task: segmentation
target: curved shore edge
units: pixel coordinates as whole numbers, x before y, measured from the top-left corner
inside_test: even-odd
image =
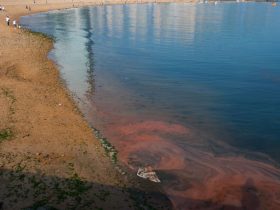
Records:
[[[171,203],[158,186],[143,180],[135,179],[135,175],[124,174],[109,158],[94,134],[94,129],[90,128],[78,109],[65,86],[61,81],[58,69],[54,62],[48,59],[48,53],[53,47],[53,40],[41,34],[6,26],[4,21],[0,21],[0,28],[0,145],[0,180],[0,206],[4,209],[22,209],[26,208],[35,209],[41,206],[49,206],[61,209],[75,208],[80,209],[138,209],[142,208],[169,209],[173,208]],[[5,16],[9,15],[11,21],[25,15],[53,10],[72,8],[73,2],[56,3],[60,1],[39,1],[16,1],[1,0],[0,5],[5,5],[5,11],[0,12],[0,19],[5,21]],[[77,6],[101,5],[99,1],[79,1]],[[110,1],[109,4],[128,3],[128,1]],[[26,9],[26,5],[31,6],[31,11]]]

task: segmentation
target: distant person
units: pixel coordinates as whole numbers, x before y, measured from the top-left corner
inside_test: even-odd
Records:
[[[16,29],[17,27],[17,25],[16,20],[13,20],[13,25]]]
[[[28,7],[29,11],[31,11],[31,7],[30,6]]]
[[[28,9],[28,5],[27,4],[25,8]]]
[[[6,17],[6,23],[8,27],[10,24],[10,19],[8,15]]]

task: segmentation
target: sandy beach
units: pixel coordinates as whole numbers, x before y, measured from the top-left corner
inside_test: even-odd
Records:
[[[44,11],[67,8],[75,6],[95,5],[102,3],[97,1],[82,1],[78,3],[70,1],[47,1],[36,1],[18,0],[14,1],[2,0],[0,4],[5,6],[5,11],[0,11],[0,125],[0,164],[1,170],[0,181],[0,209],[20,209],[30,207],[34,209],[41,206],[47,206],[62,209],[134,209],[141,207],[152,206],[156,208],[171,209],[170,202],[163,195],[150,191],[155,186],[145,183],[140,183],[132,177],[121,174],[105,153],[99,142],[75,105],[60,79],[59,73],[54,63],[47,58],[47,54],[53,46],[52,40],[42,35],[29,32],[25,30],[6,26],[5,16],[9,15],[11,22],[23,15]],[[30,5],[32,11],[26,10],[26,5]],[[115,1],[111,3],[121,3]]]

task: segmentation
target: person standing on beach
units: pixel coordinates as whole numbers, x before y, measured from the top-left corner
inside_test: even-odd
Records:
[[[13,25],[16,29],[17,25],[16,20],[13,20]]]
[[[10,22],[10,19],[8,15],[7,14],[6,19],[7,26],[9,26]]]

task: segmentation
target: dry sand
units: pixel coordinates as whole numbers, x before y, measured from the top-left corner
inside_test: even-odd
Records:
[[[36,1],[35,5],[33,1],[21,0],[1,0],[0,5],[5,5],[5,12],[0,12],[0,168],[0,209],[20,209],[31,206],[35,207],[47,205],[62,209],[136,209],[140,206],[153,206],[157,209],[171,209],[170,203],[163,194],[152,192],[153,186],[145,182],[140,183],[130,176],[121,174],[105,153],[99,142],[78,110],[60,80],[58,71],[54,63],[48,59],[47,55],[53,44],[49,38],[20,29],[5,26],[5,17],[7,13],[12,20],[30,13],[73,7],[72,1],[48,0],[48,4],[44,1]],[[75,6],[81,6],[101,3],[97,1],[79,1],[79,3],[74,2]],[[31,5],[31,11],[25,10],[25,5]],[[117,0],[111,3],[119,3]]]

